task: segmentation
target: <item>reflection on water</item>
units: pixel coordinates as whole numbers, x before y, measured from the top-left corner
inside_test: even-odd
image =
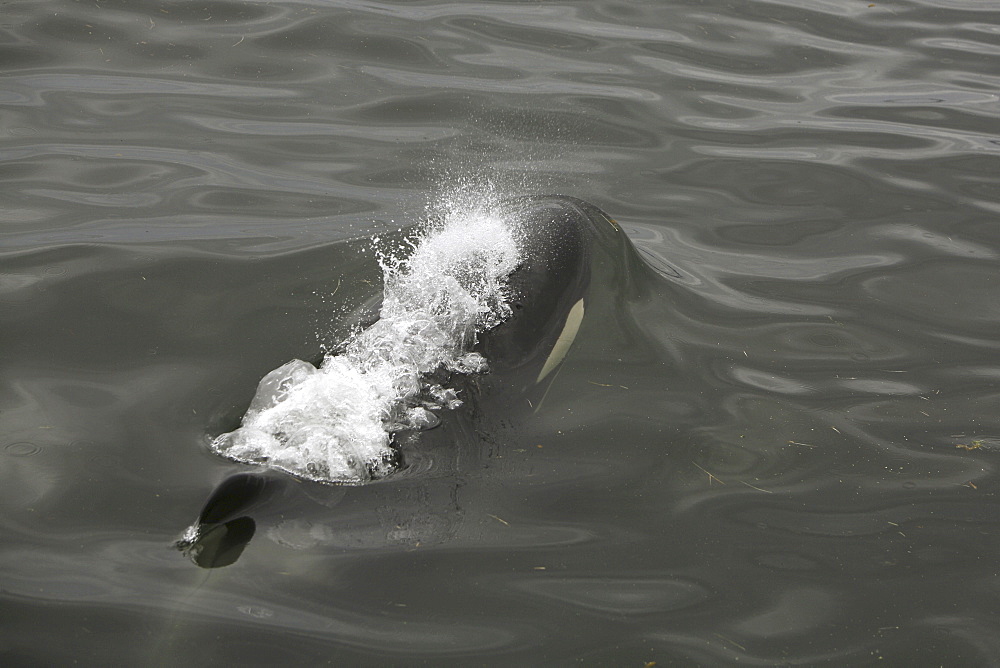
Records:
[[[11,3],[3,7],[0,247],[0,593],[6,613],[0,643],[4,664],[347,663],[674,665],[735,663],[993,665],[1000,653],[994,621],[997,425],[997,234],[997,9],[956,1],[690,3],[262,2],[102,2]],[[208,437],[235,428],[263,374],[294,358],[310,359],[345,338],[382,276],[366,238],[417,222],[442,184],[487,181],[509,195],[563,192],[597,203],[632,237],[644,265],[614,259],[571,350],[537,412],[489,384],[467,388],[481,398],[411,443],[405,474],[362,488],[336,489],[285,480],[280,494],[217,525],[251,516],[255,530],[247,548],[226,568],[200,570],[172,546],[221,482],[244,470],[209,453]]]

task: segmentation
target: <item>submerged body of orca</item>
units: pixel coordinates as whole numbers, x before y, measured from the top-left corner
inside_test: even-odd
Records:
[[[480,456],[477,451],[508,437],[497,434],[514,428],[537,412],[591,306],[595,276],[615,284],[615,275],[630,274],[643,265],[626,236],[611,218],[593,205],[567,196],[520,197],[502,202],[498,208],[505,220],[517,227],[522,263],[508,277],[511,313],[500,325],[479,334],[475,349],[489,361],[489,372],[458,379],[466,404],[448,420],[455,451],[449,465],[436,461],[417,445],[429,436],[410,433],[394,434],[394,447],[400,455],[396,473],[370,488],[391,485],[419,485],[432,479],[450,478],[439,503],[454,504],[456,473]],[[208,568],[228,565],[236,561],[255,532],[256,524],[249,514],[264,501],[286,498],[302,487],[332,488],[296,480],[280,472],[269,471],[261,473],[239,473],[227,478],[212,492],[197,520],[177,544],[197,565]],[[424,489],[418,494],[423,500],[412,512],[435,514],[432,490]],[[387,523],[394,527],[436,524],[412,518],[402,520],[394,516]],[[431,531],[439,538],[453,529],[447,521]],[[324,496],[322,491],[314,489],[311,497]],[[420,535],[408,536],[419,543]]]

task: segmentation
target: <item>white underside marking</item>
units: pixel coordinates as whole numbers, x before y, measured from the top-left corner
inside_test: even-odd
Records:
[[[570,310],[563,328],[535,382],[540,382],[563,361],[577,334],[584,316],[584,300],[580,299]]]

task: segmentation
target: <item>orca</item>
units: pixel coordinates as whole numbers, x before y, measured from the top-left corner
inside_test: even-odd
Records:
[[[526,196],[501,201],[496,210],[514,227],[523,260],[508,278],[510,314],[502,323],[480,334],[473,350],[485,356],[490,371],[466,378],[462,384],[467,406],[460,407],[456,413],[471,412],[479,417],[494,412],[508,421],[537,411],[588,314],[595,270],[628,271],[630,265],[642,265],[625,234],[614,220],[592,204],[567,196]],[[247,514],[267,500],[284,495],[293,479],[281,472],[269,471],[258,473],[238,473],[225,478],[208,497],[196,521],[175,545],[202,568],[215,568],[235,563],[255,533],[255,523]],[[400,455],[399,468],[412,482],[421,473],[406,472],[409,463],[403,434],[393,435]],[[487,419],[466,429],[473,440],[493,426]],[[371,319],[381,301],[372,299],[361,309],[360,320]],[[374,484],[392,484],[393,475]]]

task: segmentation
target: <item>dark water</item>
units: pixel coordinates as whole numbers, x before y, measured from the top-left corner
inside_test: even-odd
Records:
[[[998,664],[997,503],[1000,202],[1000,9],[985,2],[763,2],[60,2],[0,5],[0,193],[0,660],[6,665],[418,664],[437,665],[994,665]],[[171,546],[219,481],[242,468],[211,455],[205,439],[233,426],[262,375],[293,357],[308,358],[347,332],[347,312],[377,290],[379,275],[367,235],[417,221],[433,194],[455,183],[489,181],[514,194],[560,191],[592,201],[620,222],[656,274],[609,268],[573,349],[539,412],[482,422],[490,403],[469,406],[410,446],[425,468],[379,484],[349,489],[296,484],[254,512],[258,532],[235,565],[200,570]]]

